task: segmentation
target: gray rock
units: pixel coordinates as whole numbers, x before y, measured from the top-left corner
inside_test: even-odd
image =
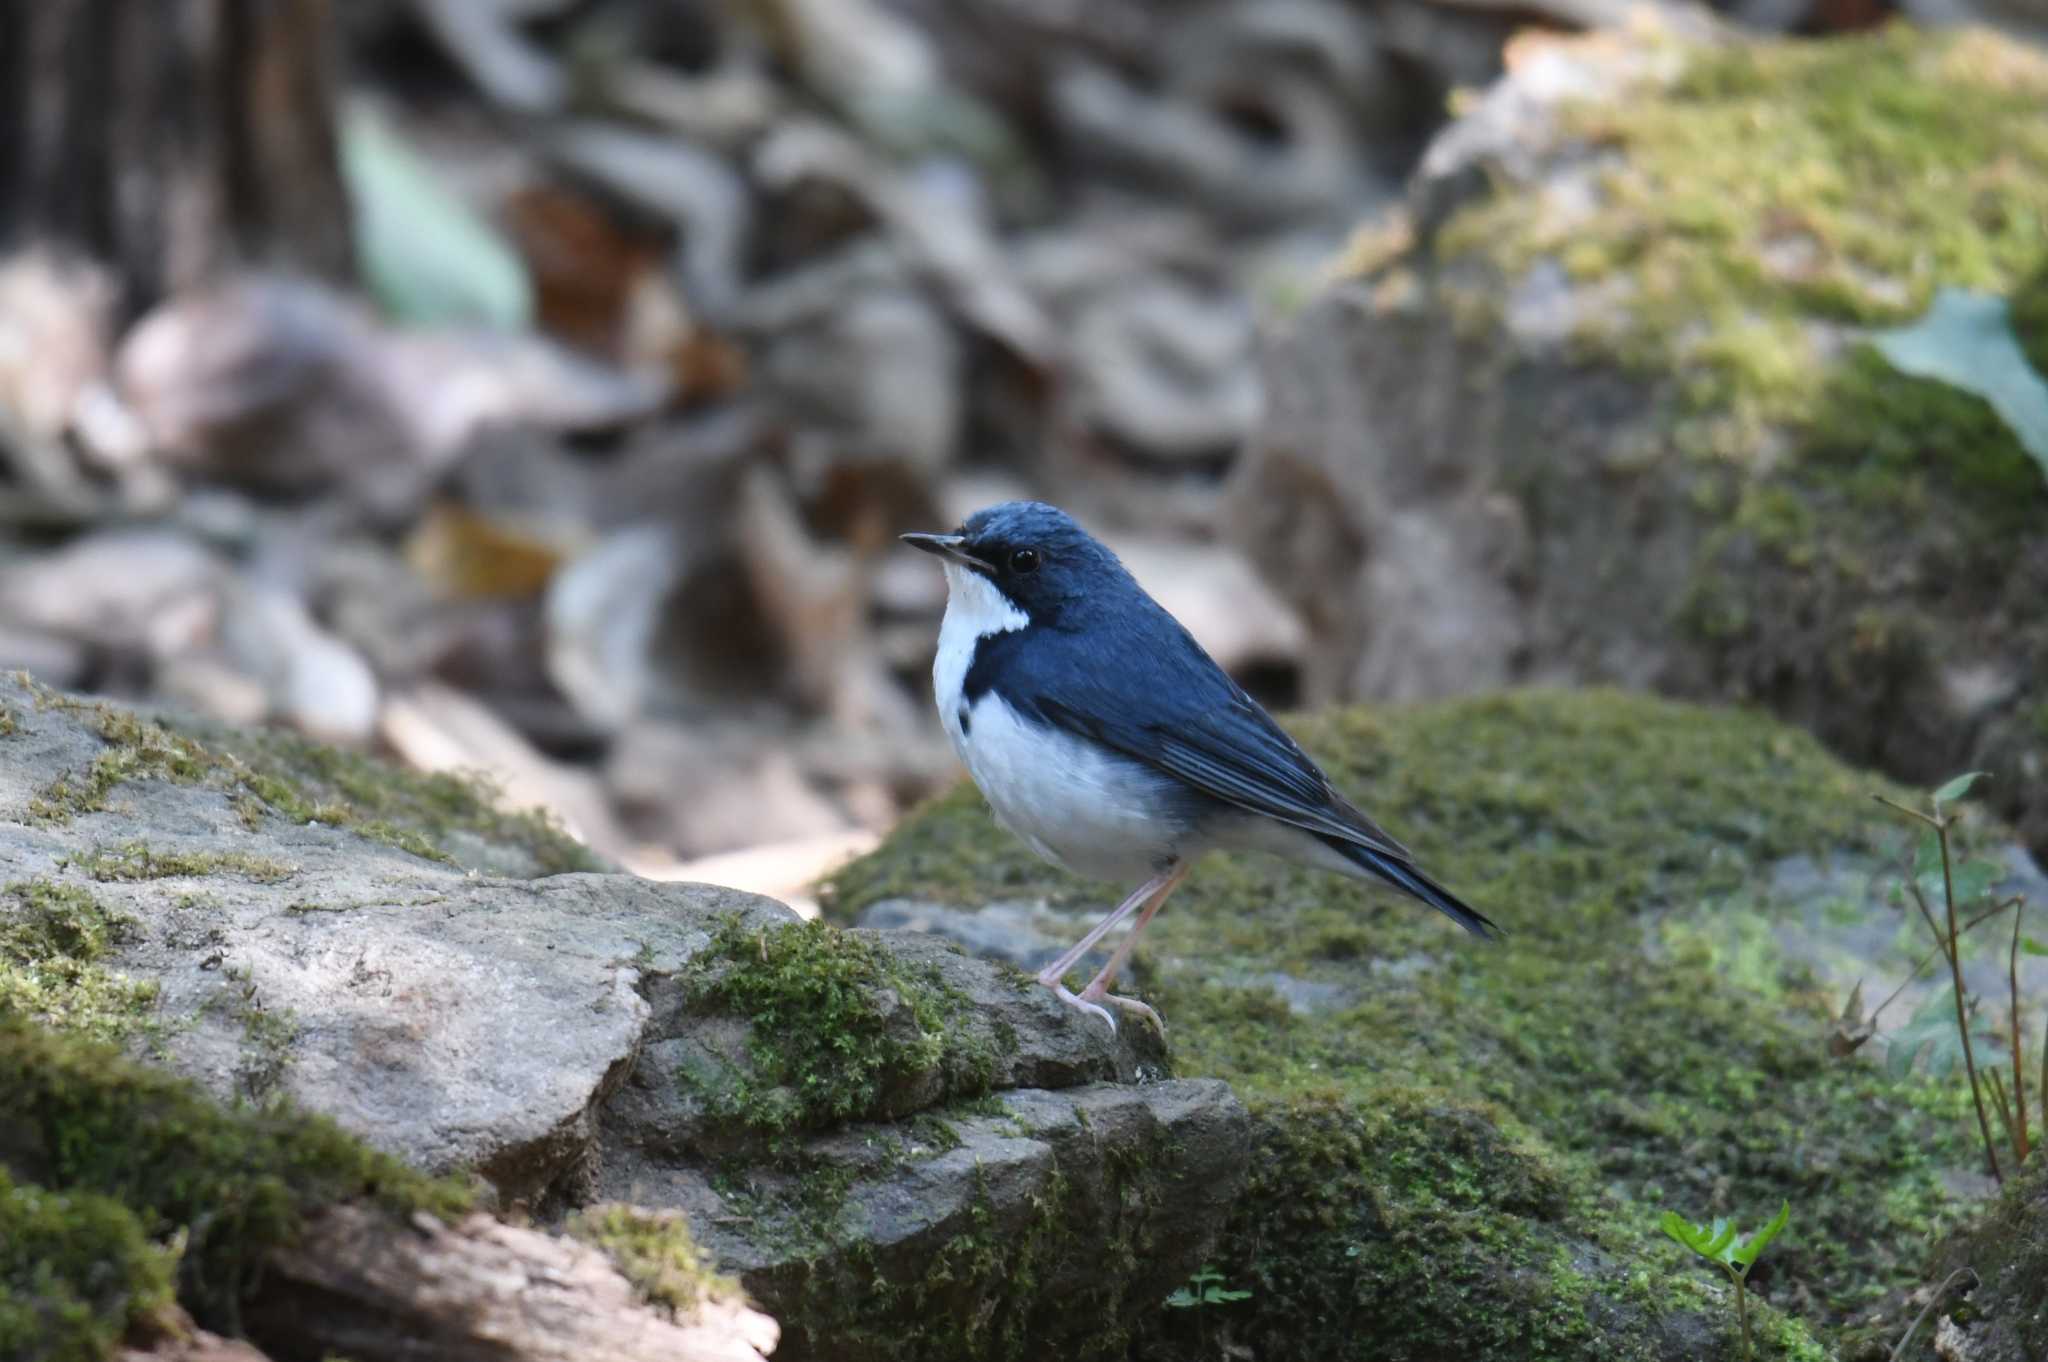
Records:
[[[1928,959],[1934,945],[1911,904],[1894,902],[1890,893],[1901,882],[1896,867],[1866,859],[1837,855],[1822,859],[1795,855],[1770,868],[1770,893],[1776,904],[1771,932],[1787,959],[1808,966],[1835,997],[1845,999],[1860,985],[1862,1010],[1883,1009],[1869,1020],[1873,1036],[1888,1043],[1926,1005],[1948,992],[1951,980],[1941,961]],[[2038,1005],[2048,997],[2048,958],[2023,954],[2009,961],[2010,917],[2000,916],[1969,937],[1961,961],[1966,991],[1987,1003],[1989,1016],[2003,1017],[2013,978],[2017,980],[2023,1016],[2038,1016]],[[2036,911],[2048,903],[2048,878],[2023,846],[2007,845],[1989,853],[2007,867],[2008,875],[1990,887],[1988,903],[2020,895]],[[1939,913],[1939,874],[1931,876],[1925,890]],[[1971,917],[1986,904],[1961,910]]]
[[[746,1287],[785,1324],[779,1359],[899,1357],[904,1330],[968,1340],[980,1330],[1013,1332],[1053,1352],[1085,1341],[1161,1301],[1202,1259],[1182,1237],[1198,1225],[1220,1223],[1242,1183],[1248,1128],[1247,1114],[1220,1081],[1187,1079],[1136,1086],[1100,1082],[1056,1091],[1027,1087],[1003,1092],[985,1110],[902,1136],[885,1128],[856,1129],[811,1141],[782,1168],[751,1169],[743,1187],[720,1194],[692,1173],[688,1185],[655,1189],[630,1181],[621,1190],[679,1200],[719,1258],[741,1269]]]
[[[906,899],[890,899],[877,902],[863,911],[859,920],[863,928],[928,932],[959,945],[971,954],[1036,973],[1078,939],[1093,925],[1084,915],[1053,911],[1040,902],[996,900],[976,910]],[[1082,963],[1107,961],[1109,950],[1097,949]]]
[[[1933,1261],[1926,1285],[1892,1309],[1902,1328],[1924,1304],[1934,1323],[1918,1335],[1936,1339],[1934,1355],[1957,1362],[2021,1362],[2041,1356],[2048,1341],[2048,1210],[2048,1163],[2035,1156],[2015,1175],[2005,1196],[1989,1201],[1975,1223],[1954,1234]]]
[[[35,911],[34,894],[90,895],[116,924],[99,964],[156,990],[127,1032],[148,1055],[221,1095],[292,1099],[426,1169],[479,1172],[502,1198],[548,1220],[602,1195],[687,1212],[697,1236],[806,1339],[794,1355],[866,1356],[942,1290],[950,1308],[1013,1321],[1050,1350],[1155,1302],[1199,1264],[1244,1173],[1246,1113],[1221,1082],[1165,1080],[1162,1043],[1143,1026],[1111,1031],[1065,1008],[1018,973],[922,933],[851,932],[803,922],[779,903],[721,888],[584,872],[531,876],[560,855],[480,811],[472,827],[387,828],[313,787],[299,792],[261,739],[210,729],[201,743],[107,707],[0,681],[0,928]],[[360,770],[341,786],[365,798]]]

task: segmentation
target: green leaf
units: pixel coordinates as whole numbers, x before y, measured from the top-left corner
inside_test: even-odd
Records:
[[[2020,944],[2020,949],[2023,954],[2035,956],[2048,956],[2048,945],[2032,937],[2022,937]]]
[[[1953,987],[1951,983],[1929,996],[1906,1023],[1888,1038],[1887,1070],[1894,1077],[1902,1077],[1911,1070],[1916,1059],[1924,1049],[1926,1055],[1926,1071],[1931,1077],[1942,1078],[1951,1073],[1962,1058],[1962,1043],[1956,1025]],[[1996,1038],[1982,1033],[1972,1033],[1972,1043],[1983,1049],[1995,1048]]]
[[[1711,1232],[1704,1226],[1695,1225],[1675,1212],[1666,1210],[1662,1215],[1660,1224],[1665,1234],[1696,1253],[1704,1253],[1703,1245],[1711,1239]]]
[[[1175,1289],[1167,1298],[1164,1303],[1168,1308],[1191,1308],[1198,1304],[1197,1298],[1184,1287]]]
[[[1930,828],[1921,835],[1916,847],[1913,871],[1914,875],[1924,888],[1931,878],[1935,884],[1935,891],[1938,896],[1941,861],[1938,834]]]
[[[1952,873],[1955,898],[1959,909],[1987,895],[1995,885],[2008,878],[2010,872],[2002,862],[1985,858],[1976,858],[1955,866]]]
[[[1725,1262],[1727,1253],[1736,1235],[1736,1228],[1732,1221],[1717,1217],[1713,1224],[1713,1236],[1706,1250],[1707,1255],[1719,1261]]]
[[[1695,1224],[1674,1212],[1665,1211],[1659,1223],[1665,1233],[1701,1256],[1715,1262],[1726,1262],[1725,1253],[1734,1237],[1735,1229],[1725,1218],[1716,1218],[1711,1225]]]
[[[1217,1288],[1211,1288],[1207,1298],[1215,1302],[1227,1303],[1251,1298],[1253,1293],[1248,1290],[1228,1290]]]
[[[1983,398],[2006,424],[2025,450],[2048,475],[2048,385],[2033,368],[2014,334],[2006,301],[2001,298],[1946,286],[1938,291],[1926,314],[1909,326],[1875,333],[1871,343],[1897,370],[1912,375],[1936,380]]]
[[[1789,1221],[1789,1201],[1782,1201],[1780,1211],[1767,1225],[1746,1239],[1734,1249],[1731,1259],[1734,1264],[1746,1270],[1785,1227]]]
[[[1938,810],[1942,805],[1961,799],[1974,785],[1978,780],[1987,776],[1988,772],[1980,770],[1964,773],[1952,778],[1933,792],[1932,799]]]
[[[418,325],[481,324],[509,330],[527,329],[533,317],[532,285],[522,260],[495,230],[443,184],[441,176],[376,115],[360,105],[347,111],[340,132],[342,166],[354,206],[357,257],[365,280],[383,308],[399,321]]]

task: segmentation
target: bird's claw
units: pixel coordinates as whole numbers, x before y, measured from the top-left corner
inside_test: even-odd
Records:
[[[1161,1037],[1165,1036],[1167,1029],[1162,1019],[1154,1009],[1140,1000],[1131,997],[1109,994],[1104,990],[1085,989],[1076,1001],[1086,1004],[1106,1002],[1123,1011],[1137,1013],[1149,1021]]]
[[[1060,1001],[1070,1007],[1099,1017],[1108,1025],[1113,1036],[1118,1030],[1115,1017],[1106,1009],[1094,1001],[1076,995],[1059,980],[1043,981]]]

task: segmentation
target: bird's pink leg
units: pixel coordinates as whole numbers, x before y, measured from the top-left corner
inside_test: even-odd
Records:
[[[1066,1005],[1101,1016],[1115,1031],[1115,1021],[1109,1012],[1094,1001],[1085,1001],[1066,988],[1062,977],[1116,925],[1142,906],[1146,906],[1146,920],[1156,908],[1155,899],[1161,900],[1186,873],[1185,867],[1175,866],[1162,871],[1133,891],[1122,903],[1070,949],[1043,969],[1037,977],[1038,982],[1049,989]],[[1127,953],[1127,942],[1112,962],[1119,964]]]
[[[1134,950],[1139,937],[1171,893],[1186,876],[1190,867],[1182,862],[1161,880],[1154,880],[1158,887],[1137,920],[1101,971],[1084,989],[1076,1001],[1082,1004],[1098,1004],[1105,1001],[1123,1010],[1136,1012],[1146,1017],[1164,1035],[1164,1022],[1153,1009],[1138,999],[1108,994],[1107,989]]]

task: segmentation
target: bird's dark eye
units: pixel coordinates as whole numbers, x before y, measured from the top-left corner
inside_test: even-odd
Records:
[[[1040,556],[1034,548],[1020,548],[1013,551],[1009,558],[1009,565],[1012,571],[1019,574],[1028,574],[1036,571],[1040,563]]]

